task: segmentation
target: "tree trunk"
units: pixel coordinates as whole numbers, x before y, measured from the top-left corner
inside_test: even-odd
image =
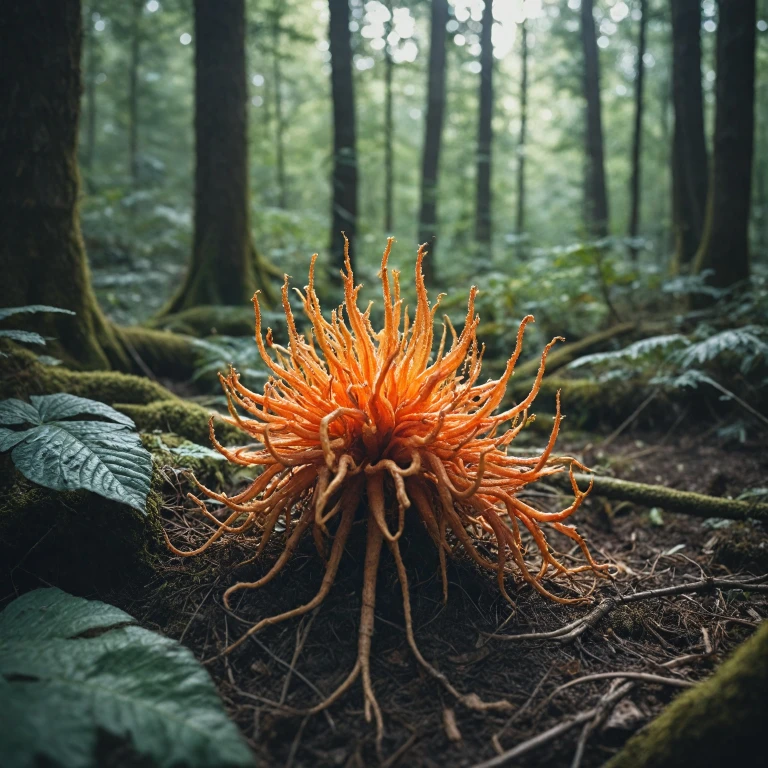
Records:
[[[354,264],[357,229],[357,166],[354,89],[351,52],[349,0],[329,0],[330,19],[329,30],[334,131],[334,157],[332,179],[331,263],[343,267],[344,232],[349,241],[350,258]]]
[[[0,149],[4,170],[0,177],[0,267],[4,282],[0,300],[3,306],[45,304],[74,311],[77,315],[43,314],[25,318],[25,325],[55,339],[54,354],[87,368],[130,367],[114,333],[98,307],[92,288],[77,212],[80,183],[77,167],[77,135],[80,110],[82,22],[80,0],[26,0],[5,5],[0,30],[0,47],[3,63],[0,67],[0,92],[7,94],[0,102]]]
[[[271,291],[266,276],[267,267],[257,256],[250,233],[247,145],[247,92],[245,62],[245,19],[244,0],[230,0],[223,4],[216,0],[195,0],[195,122],[196,154],[193,251],[190,267],[182,288],[165,310],[167,314],[202,305],[244,306],[249,303],[256,288]]]
[[[645,72],[644,57],[646,49],[647,9],[647,0],[640,0],[639,5],[640,16],[635,81],[635,111],[631,161],[632,165],[630,185],[630,214],[628,230],[628,236],[632,242],[638,237],[640,214],[641,155],[644,102],[644,86]],[[638,250],[634,244],[630,243],[630,254],[633,260],[637,262]]]
[[[491,206],[491,167],[493,100],[493,49],[491,35],[493,23],[493,0],[485,0],[480,39],[481,50],[480,57],[481,62],[477,160],[476,220],[475,225],[475,238],[478,243],[489,249],[491,242],[492,229]]]
[[[394,139],[393,116],[393,75],[394,65],[390,43],[385,41],[384,53],[385,57],[385,99],[384,132],[385,197],[384,228],[387,234],[393,234],[394,176],[394,152],[393,143]],[[392,15],[392,5],[389,1],[387,5],[390,15],[389,20],[385,28],[386,36],[393,30]]]
[[[285,165],[285,150],[284,141],[285,127],[283,113],[281,55],[280,45],[281,39],[281,26],[284,10],[283,0],[276,0],[272,29],[273,45],[272,56],[275,105],[275,121],[276,163],[278,190],[278,207],[285,210],[288,206],[288,198]]]
[[[673,80],[673,98],[675,118],[673,141],[673,224],[675,232],[675,271],[688,271],[703,234],[709,176],[705,137],[701,75],[701,0],[671,0],[673,53],[672,58]]]
[[[96,141],[96,114],[97,110],[96,93],[96,74],[97,62],[96,43],[93,24],[93,12],[94,4],[91,3],[85,10],[84,22],[85,64],[85,90],[87,119],[86,124],[86,131],[82,154],[82,165],[87,173],[86,181],[90,186],[92,183],[91,176],[94,162]]]
[[[432,0],[426,118],[425,123],[425,137],[422,158],[422,165],[418,235],[419,243],[430,243],[430,254],[424,261],[424,274],[428,284],[434,283],[436,275],[435,262],[435,238],[437,234],[437,190],[440,153],[445,106],[446,68],[446,25],[448,21],[448,0]]]
[[[586,103],[586,124],[585,139],[586,161],[585,196],[585,216],[588,233],[594,237],[605,237],[608,232],[609,217],[604,162],[604,147],[601,110],[599,57],[593,11],[593,0],[581,0],[581,34],[583,54],[583,86]]]
[[[516,231],[518,239],[518,253],[521,257],[525,249],[522,241],[525,225],[525,161],[527,125],[528,77],[528,58],[529,52],[527,34],[527,20],[524,18],[520,26],[521,34],[521,74],[520,97],[520,128],[517,152],[518,165],[517,174],[517,194]]]
[[[719,0],[716,64],[717,71],[715,125],[713,148],[713,169],[706,221],[701,244],[696,257],[696,271],[714,270],[708,281],[716,287],[727,287],[749,278],[749,232],[754,125],[756,0]]]
[[[131,31],[131,50],[129,72],[129,94],[128,117],[129,149],[129,158],[128,167],[132,185],[137,187],[139,174],[138,161],[138,96],[141,32],[141,22],[144,0],[133,0]]]

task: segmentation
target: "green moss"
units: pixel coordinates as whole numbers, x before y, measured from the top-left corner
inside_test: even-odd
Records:
[[[682,766],[716,767],[730,765],[754,765],[765,751],[764,736],[765,715],[768,710],[768,623],[764,623],[753,636],[736,651],[731,659],[724,663],[712,677],[680,696],[655,720],[630,739],[622,751],[606,764],[606,768],[678,768]]]
[[[101,401],[111,405],[117,402],[137,404],[144,404],[162,400],[178,400],[175,395],[163,386],[144,377],[109,371],[75,371],[59,366],[48,366],[40,364],[34,354],[18,347],[14,347],[9,357],[3,359],[2,372],[0,376],[0,399],[15,397],[24,399],[33,394],[48,394],[64,392]]]
[[[200,482],[209,487],[218,489],[226,484],[236,467],[213,450],[213,455],[203,455],[205,451],[200,451],[200,445],[173,433],[152,432],[141,436],[144,447],[151,452],[159,466],[178,472],[189,472]]]
[[[241,307],[231,307],[212,305],[202,305],[157,318],[153,321],[153,325],[172,331],[178,334],[188,334],[197,338],[215,335],[240,336],[253,336],[255,325],[253,310],[249,304]]]
[[[193,442],[206,446],[210,446],[209,431],[209,420],[213,412],[194,403],[178,399],[145,404],[113,403],[114,407],[134,420],[139,430],[143,432],[157,431],[177,434]],[[244,433],[218,420],[216,427],[217,438],[224,444],[242,444],[245,437]]]
[[[611,628],[617,635],[627,638],[638,639],[643,636],[645,629],[645,620],[650,610],[642,603],[619,606],[616,610],[611,613],[609,620]]]
[[[768,539],[760,529],[749,523],[738,523],[718,531],[714,555],[714,560],[732,570],[754,569],[760,573],[768,572]]]
[[[190,336],[165,331],[139,327],[115,327],[115,333],[132,362],[131,369],[133,373],[144,374],[149,370],[156,376],[165,377],[178,381],[188,379],[194,374],[198,351],[195,346],[193,336],[200,335],[194,333]]]
[[[3,565],[0,574],[5,594],[27,581],[48,583],[79,594],[99,592],[130,583],[140,584],[152,579],[156,557],[164,547],[160,522],[162,476],[155,470],[145,514],[86,491],[57,492],[35,485],[13,469],[9,455],[1,456],[0,488],[0,561]]]

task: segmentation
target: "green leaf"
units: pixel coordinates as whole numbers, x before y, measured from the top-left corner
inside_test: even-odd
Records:
[[[8,429],[4,427],[0,427],[0,452],[5,452],[9,450],[26,438],[27,434],[25,431],[17,431]]]
[[[184,441],[176,447],[168,449],[170,453],[186,458],[203,459],[226,460],[224,456],[217,451],[201,445],[188,441]]]
[[[45,305],[28,305],[24,306],[0,308],[0,321],[15,314],[26,313],[58,313],[72,315],[77,314],[71,310]]]
[[[656,527],[662,527],[664,524],[664,520],[662,512],[658,507],[652,507],[649,512],[649,519],[652,525]]]
[[[25,438],[13,448],[12,458],[18,470],[31,481],[54,490],[68,490],[85,489],[107,498],[129,505],[144,512],[149,491],[152,468],[151,454],[143,448],[139,436],[127,430],[124,425],[101,422],[74,421],[70,422],[53,422],[35,427],[23,433]]]
[[[53,395],[39,396],[31,396],[30,401],[39,414],[39,423],[46,423],[67,418],[81,414],[85,414],[101,416],[117,423],[135,429],[135,424],[131,418],[117,411],[113,408],[103,403],[65,393],[58,393]]]
[[[140,627],[124,625],[133,621],[128,614],[104,603],[77,598],[55,589],[38,589],[14,601],[0,616],[0,698],[3,702],[3,716],[0,720],[0,751],[4,764],[16,768],[33,768],[43,760],[63,768],[89,768],[97,763],[95,752],[99,730],[130,741],[137,752],[162,768],[181,765],[197,768],[251,766],[255,762],[233,723],[227,718],[210,677],[189,650],[172,640]]]
[[[41,424],[39,414],[36,408],[28,403],[14,398],[0,402],[0,424],[4,425]]]
[[[30,343],[42,345],[46,345],[46,341],[44,337],[37,333],[31,331],[15,329],[0,329],[0,338],[8,338],[14,341],[25,343]]]

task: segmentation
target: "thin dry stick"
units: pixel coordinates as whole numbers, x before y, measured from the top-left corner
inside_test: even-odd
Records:
[[[502,754],[488,760],[476,764],[471,768],[495,768],[506,764],[520,756],[568,731],[579,724],[592,720],[599,711],[601,707],[619,701],[631,688],[633,683],[629,683],[619,688],[603,700],[596,706],[556,725],[549,729],[519,744]]]
[[[708,578],[695,582],[622,595],[607,597],[585,616],[556,630],[540,633],[530,633],[511,635],[500,635],[492,632],[487,635],[497,640],[509,641],[554,639],[561,643],[566,644],[576,639],[588,629],[594,627],[602,618],[621,605],[653,598],[678,595],[694,592],[701,592],[719,589],[740,589],[764,593],[768,593],[768,584],[762,582],[767,577],[761,577],[752,581],[735,581],[724,579]]]

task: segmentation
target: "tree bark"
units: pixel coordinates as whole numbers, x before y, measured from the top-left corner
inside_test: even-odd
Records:
[[[475,237],[477,242],[487,248],[490,247],[492,235],[491,194],[492,119],[493,115],[493,49],[491,35],[493,23],[493,0],[485,0],[480,39],[481,50],[480,57],[481,66],[477,152],[477,176]]]
[[[703,100],[701,78],[701,0],[671,0],[672,22],[672,39],[673,99],[675,119],[673,133],[673,225],[675,232],[675,271],[688,271],[702,237],[705,217],[709,177],[704,125]]]
[[[586,161],[585,196],[585,217],[588,233],[594,237],[605,237],[608,232],[609,217],[604,162],[604,147],[601,108],[599,54],[593,12],[593,0],[581,0],[581,33],[583,56],[583,87],[586,104],[586,124],[585,139]]]
[[[528,71],[528,62],[529,52],[527,34],[527,20],[524,18],[520,26],[521,36],[521,74],[520,97],[520,128],[517,152],[518,165],[517,174],[517,194],[516,231],[518,239],[518,254],[522,255],[525,251],[522,240],[524,235],[525,221],[525,158],[527,134]]]
[[[646,50],[647,11],[647,0],[640,0],[639,5],[640,14],[635,81],[635,110],[632,149],[630,191],[630,214],[628,230],[628,236],[631,241],[637,239],[639,228],[641,196],[640,192],[641,178],[641,158],[644,103],[644,86],[645,72],[644,57]],[[633,261],[637,262],[638,248],[631,242],[629,250]]]
[[[343,268],[344,232],[349,241],[350,257],[354,265],[357,229],[357,163],[355,106],[350,33],[349,25],[350,21],[349,0],[329,0],[330,19],[329,24],[329,36],[331,59],[331,76],[334,130],[334,156],[332,178],[332,190],[331,263]]]
[[[696,271],[713,270],[708,282],[717,287],[728,287],[749,277],[749,231],[754,128],[756,0],[719,0],[716,64],[717,69],[715,127],[713,147],[713,169],[706,221],[701,244],[696,257]]]
[[[424,274],[428,284],[434,284],[436,276],[435,259],[436,255],[437,215],[437,192],[440,154],[445,107],[446,71],[446,25],[448,21],[448,0],[432,0],[431,9],[430,44],[424,145],[422,155],[422,165],[418,230],[419,243],[430,243],[430,254],[424,261]]]
[[[82,166],[87,172],[86,181],[89,185],[93,182],[90,177],[93,171],[96,142],[96,125],[97,109],[96,88],[97,46],[94,34],[93,17],[94,4],[90,3],[84,12],[85,73],[86,123],[86,132],[82,155]]]
[[[272,28],[272,53],[273,75],[275,106],[275,131],[276,163],[278,190],[278,207],[285,210],[288,206],[288,198],[285,165],[285,147],[284,142],[285,126],[283,113],[282,92],[281,43],[281,26],[284,10],[284,4],[282,0],[278,0],[275,4]]]
[[[137,187],[139,174],[138,161],[138,130],[139,112],[138,101],[141,40],[141,22],[144,0],[133,0],[132,9],[131,32],[131,50],[129,70],[129,85],[128,90],[129,94],[128,115],[129,150],[128,167],[132,185]]]
[[[268,267],[257,255],[250,232],[247,142],[247,90],[245,64],[245,17],[244,0],[228,0],[225,4],[214,0],[195,0],[195,122],[196,154],[193,252],[190,266],[184,284],[163,313],[167,314],[202,305],[242,306],[248,304],[257,288],[264,290],[269,298],[271,291],[266,274]]]
[[[393,77],[394,65],[390,43],[385,41],[384,53],[385,79],[384,149],[385,183],[385,195],[384,228],[387,234],[393,234],[394,180],[394,153],[393,98]],[[387,1],[387,8],[390,14],[389,21],[385,27],[386,37],[393,30],[392,15],[392,3]]]
[[[0,156],[4,170],[0,177],[0,272],[4,276],[0,302],[4,306],[43,304],[75,311],[76,315],[42,314],[25,319],[25,325],[55,339],[54,349],[65,361],[89,368],[130,367],[112,328],[99,309],[91,284],[77,210],[80,182],[77,166],[77,136],[80,111],[82,23],[80,0],[27,0],[4,5],[0,36],[0,91],[7,96],[0,101]]]

